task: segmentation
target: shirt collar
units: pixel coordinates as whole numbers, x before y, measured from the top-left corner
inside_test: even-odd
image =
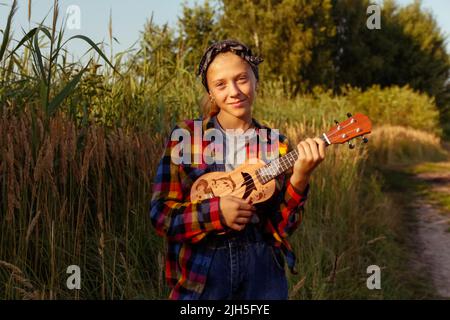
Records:
[[[214,116],[209,116],[205,118],[203,118],[202,123],[203,132],[205,132],[207,129],[214,128]],[[262,128],[262,125],[258,122],[252,117],[252,123],[256,129],[257,131]]]

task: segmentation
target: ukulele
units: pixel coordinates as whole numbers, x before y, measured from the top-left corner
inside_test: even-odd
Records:
[[[276,184],[274,179],[279,175],[293,167],[298,157],[298,151],[296,147],[294,150],[281,157],[271,161],[266,164],[262,159],[247,159],[247,161],[232,171],[228,172],[213,172],[207,173],[199,177],[192,185],[190,195],[192,203],[215,197],[220,197],[231,195],[244,199],[248,199],[253,203],[263,202],[269,199],[275,191]],[[364,137],[364,134],[371,133],[371,122],[369,118],[362,114],[356,114],[353,116],[348,112],[348,119],[340,123],[335,120],[336,125],[331,128],[328,132],[323,134],[320,138],[325,142],[326,146],[333,144],[342,144],[349,141],[349,148],[353,149],[354,145],[350,143],[350,140],[363,135],[363,143],[367,143],[368,139]]]

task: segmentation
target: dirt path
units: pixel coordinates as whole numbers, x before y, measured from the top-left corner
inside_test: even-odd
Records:
[[[449,208],[438,201],[433,201],[433,197],[438,194],[450,196],[450,162],[446,163],[441,163],[443,170],[438,172],[424,172],[417,174],[415,177],[422,185],[426,186],[426,193],[414,200],[412,206],[416,211],[417,224],[416,228],[417,234],[414,238],[417,242],[417,251],[420,267],[430,275],[437,293],[443,298],[450,298],[450,212]],[[448,164],[448,170],[446,169]]]

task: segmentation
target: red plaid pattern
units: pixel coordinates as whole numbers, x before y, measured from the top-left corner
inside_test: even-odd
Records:
[[[207,172],[225,170],[223,168],[203,162],[203,149],[211,142],[198,139],[208,130],[214,127],[213,118],[203,119],[199,119],[201,126],[195,126],[195,120],[186,120],[177,124],[172,132],[177,129],[186,129],[191,135],[191,159],[200,161],[189,164],[182,163],[177,165],[172,161],[172,150],[179,141],[168,141],[163,155],[157,169],[150,206],[150,213],[152,224],[160,236],[166,237],[168,242],[166,258],[166,278],[171,288],[170,299],[196,299],[202,292],[214,250],[204,244],[208,241],[208,234],[217,236],[226,232],[227,228],[221,222],[218,196],[196,203],[190,202],[190,188],[196,179]],[[262,204],[256,204],[258,212],[262,212],[267,217],[264,221],[263,232],[271,234],[274,246],[279,246],[284,253],[291,272],[295,273],[295,256],[287,239],[301,223],[304,206],[309,189],[309,184],[303,194],[298,194],[289,182],[291,171],[280,175],[276,179],[276,192],[269,200]],[[261,129],[267,129],[267,152],[278,152],[280,157],[292,150],[286,137],[280,134],[277,141],[271,141],[270,128],[261,125],[253,119],[257,135]],[[261,154],[259,150],[250,150],[247,146],[247,154]]]

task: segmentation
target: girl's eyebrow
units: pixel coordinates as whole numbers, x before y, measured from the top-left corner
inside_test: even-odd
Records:
[[[240,73],[235,77],[241,77],[239,76],[247,75],[247,72],[245,71]]]
[[[243,75],[247,75],[247,71],[244,71],[239,73],[235,76],[233,77],[236,78],[237,78]],[[222,79],[217,79],[213,80],[213,83],[217,83],[218,82],[226,80],[224,79],[220,78]]]

